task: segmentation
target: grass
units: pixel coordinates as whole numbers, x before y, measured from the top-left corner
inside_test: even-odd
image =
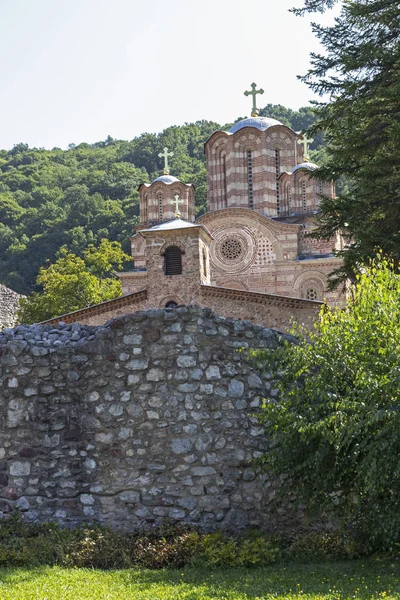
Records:
[[[374,598],[387,600],[400,598],[400,562],[371,560],[363,561],[275,565],[270,567],[250,569],[216,569],[186,568],[180,571],[121,570],[105,571],[52,567],[0,569],[0,600],[203,600],[219,599],[230,600],[259,600],[263,599],[286,600],[323,600],[366,599]]]

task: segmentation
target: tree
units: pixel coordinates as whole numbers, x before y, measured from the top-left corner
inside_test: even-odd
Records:
[[[120,269],[131,258],[123,252],[119,243],[103,239],[98,248],[91,245],[83,252],[84,258],[68,252],[65,247],[60,250],[58,258],[55,263],[46,268],[42,267],[37,278],[37,284],[43,288],[43,293],[34,292],[27,298],[22,300],[19,315],[19,321],[25,323],[33,323],[45,320],[120,296],[122,291],[120,280],[116,276],[116,269]]]
[[[317,103],[317,121],[309,130],[312,135],[324,130],[327,146],[326,165],[314,174],[321,179],[339,181],[345,177],[348,184],[336,199],[325,199],[321,202],[319,224],[314,236],[328,239],[339,229],[346,233],[348,244],[340,254],[344,260],[344,266],[335,273],[337,282],[355,274],[361,263],[374,255],[378,247],[398,259],[400,254],[400,7],[397,0],[348,0],[342,3],[340,16],[336,18],[334,26],[326,27],[314,24],[313,29],[325,50],[325,54],[311,54],[311,70],[302,79],[314,92],[328,99]],[[303,8],[293,10],[298,14],[327,10],[335,4],[335,0],[306,0]]]
[[[387,547],[400,539],[400,275],[395,273],[392,262],[379,257],[359,274],[353,298],[344,309],[323,309],[313,333],[297,331],[297,343],[285,341],[274,351],[263,351],[256,359],[269,366],[279,378],[280,400],[264,402],[261,420],[270,439],[270,447],[263,459],[263,466],[269,474],[283,479],[283,493],[294,492],[300,501],[305,501],[309,509],[325,509],[336,514],[343,524],[350,525],[369,538],[374,547]]]

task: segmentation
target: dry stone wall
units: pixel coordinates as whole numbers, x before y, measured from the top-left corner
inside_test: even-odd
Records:
[[[17,506],[29,520],[55,520],[66,525],[94,521],[130,529],[169,518],[194,523],[205,529],[223,528],[230,530],[252,526],[270,528],[276,524],[271,512],[274,493],[271,485],[255,472],[253,462],[267,446],[255,416],[262,397],[275,397],[277,392],[268,373],[259,373],[239,348],[275,348],[282,334],[249,322],[215,316],[208,308],[184,307],[176,309],[153,309],[118,318],[99,328],[72,324],[21,326],[0,332],[0,517]]]
[[[16,322],[16,314],[18,309],[21,296],[12,290],[0,284],[0,332],[3,327],[12,327]]]

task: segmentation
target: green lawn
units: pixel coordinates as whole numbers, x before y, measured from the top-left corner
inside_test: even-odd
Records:
[[[131,570],[103,571],[80,569],[67,569],[55,567],[0,569],[0,600],[133,600],[197,600],[220,599],[250,600],[263,599],[315,599],[378,598],[383,599],[400,598],[400,564],[388,561],[370,560],[338,563],[278,565],[266,568],[248,569],[184,569],[180,571],[139,571]]]

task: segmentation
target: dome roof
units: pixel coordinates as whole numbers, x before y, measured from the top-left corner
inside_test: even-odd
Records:
[[[158,182],[162,182],[167,184],[171,184],[175,182],[179,182],[180,180],[177,178],[173,176],[169,175],[163,175],[153,180],[152,183]]]
[[[270,127],[278,125],[282,125],[282,123],[275,119],[267,117],[260,117],[251,117],[241,120],[236,123],[230,128],[229,133],[235,133],[241,129],[247,127],[253,127],[263,131]]]
[[[305,162],[295,166],[292,171],[292,173],[295,173],[297,170],[304,169],[312,171],[319,168],[317,164],[309,162]]]

